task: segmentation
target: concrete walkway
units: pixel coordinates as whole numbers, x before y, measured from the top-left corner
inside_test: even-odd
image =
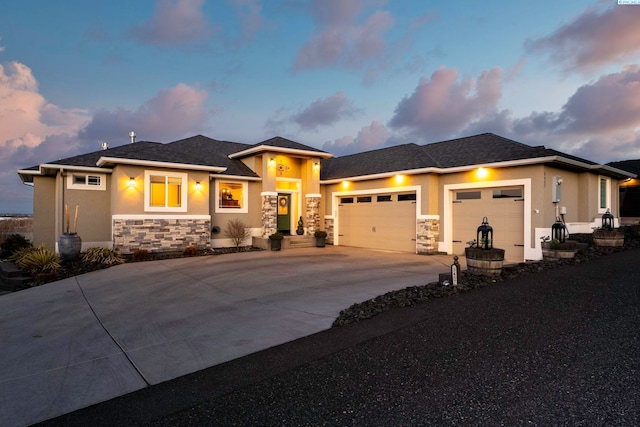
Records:
[[[389,291],[436,281],[439,273],[448,271],[452,256],[429,256],[339,247],[325,247],[275,252],[267,251],[127,264],[0,297],[0,425],[24,426],[56,416],[327,329],[343,308]]]

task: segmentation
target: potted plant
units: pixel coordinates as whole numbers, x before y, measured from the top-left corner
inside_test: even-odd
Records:
[[[327,232],[322,230],[316,230],[314,234],[314,235],[316,239],[316,247],[325,247]]]
[[[281,249],[281,245],[282,241],[284,238],[283,234],[277,231],[276,232],[270,235],[269,234],[270,246],[272,251],[280,251]]]
[[[569,242],[567,241],[561,242],[557,239],[551,239],[548,235],[541,238],[542,244],[542,251],[543,259],[553,261],[563,259],[574,258],[577,251],[577,247],[576,242]]]
[[[624,245],[624,232],[613,229],[613,216],[608,209],[602,217],[602,228],[598,227],[594,228],[593,236],[593,241],[596,246],[607,247],[620,247]]]
[[[82,240],[77,234],[77,228],[79,205],[76,205],[73,228],[72,232],[70,228],[70,221],[69,208],[67,204],[65,204],[65,231],[58,239],[58,251],[62,261],[73,261],[77,260],[81,252]]]

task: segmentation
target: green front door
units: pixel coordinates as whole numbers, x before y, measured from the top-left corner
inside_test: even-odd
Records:
[[[290,234],[291,228],[291,194],[278,194],[277,221],[278,232],[279,231],[284,234]]]

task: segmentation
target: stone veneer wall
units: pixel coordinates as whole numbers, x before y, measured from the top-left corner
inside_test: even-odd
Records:
[[[125,254],[131,253],[137,249],[145,249],[151,252],[182,251],[185,247],[194,246],[203,249],[210,247],[210,237],[211,221],[207,219],[160,219],[150,218],[146,219],[113,219],[113,247]]]
[[[325,231],[327,232],[326,243],[333,244],[334,242],[334,219],[332,218],[326,218],[324,219]]]
[[[309,236],[314,236],[315,231],[320,230],[320,197],[306,197],[306,212],[307,234]]]
[[[417,254],[432,254],[438,252],[439,222],[439,219],[417,219]]]
[[[266,238],[277,231],[277,194],[275,195],[262,195],[262,237]]]

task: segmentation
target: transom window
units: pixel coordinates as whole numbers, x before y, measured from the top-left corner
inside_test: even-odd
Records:
[[[398,196],[397,200],[400,201],[416,201],[416,193],[410,193],[408,194],[398,194]]]
[[[67,188],[71,189],[92,190],[106,190],[106,176],[101,174],[91,174],[71,172],[67,177]]]
[[[481,191],[460,191],[456,192],[456,200],[468,200],[481,199]]]
[[[179,212],[187,212],[187,174],[183,173],[166,173],[158,171],[145,171],[145,211],[161,211],[166,212],[170,211]]]

